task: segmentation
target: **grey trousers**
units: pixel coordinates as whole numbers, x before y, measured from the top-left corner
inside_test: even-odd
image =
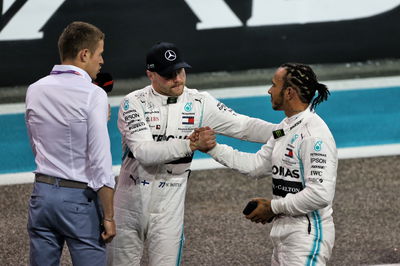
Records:
[[[89,189],[68,188],[59,186],[36,182],[29,202],[28,231],[30,239],[30,265],[35,266],[41,266],[46,265],[51,266],[60,264],[60,259],[64,244],[66,242],[71,255],[72,262],[74,266],[97,265],[105,265],[106,261],[106,256],[105,245],[100,236],[101,232],[101,214],[97,199],[97,194],[93,191]]]

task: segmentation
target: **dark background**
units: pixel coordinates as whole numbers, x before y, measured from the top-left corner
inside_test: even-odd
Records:
[[[232,0],[225,1],[244,25],[240,27],[205,30],[196,30],[197,17],[183,0],[170,0],[122,1],[90,0],[84,1],[66,0],[42,28],[44,35],[43,39],[16,41],[0,41],[0,86],[11,86],[28,84],[47,74],[53,65],[59,62],[57,48],[57,39],[64,27],[74,20],[86,21],[94,24],[106,33],[105,56],[106,64],[103,69],[112,73],[115,79],[137,78],[144,75],[145,52],[156,42],[162,40],[176,43],[183,52],[186,60],[193,66],[192,73],[220,71],[232,71],[275,67],[286,61],[296,61],[311,64],[336,63],[398,58],[400,43],[400,7],[379,15],[362,19],[335,22],[249,27],[245,23],[251,15],[252,1]],[[7,24],[7,17],[1,16],[0,30]],[[268,9],[264,12],[268,17]]]

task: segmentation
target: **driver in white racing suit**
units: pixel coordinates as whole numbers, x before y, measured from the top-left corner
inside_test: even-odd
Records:
[[[144,249],[144,242],[147,241],[150,265],[179,265],[184,241],[183,228],[185,194],[194,150],[200,149],[187,138],[197,127],[210,126],[218,133],[236,138],[263,143],[270,137],[276,125],[268,123],[262,120],[238,114],[233,111],[207,93],[185,87],[185,69],[190,67],[181,57],[175,45],[162,42],[153,46],[147,55],[147,75],[151,81],[151,85],[128,94],[121,103],[118,121],[118,127],[122,135],[123,155],[121,168],[115,195],[115,217],[117,228],[117,235],[108,247],[109,265],[139,265]]]
[[[315,75],[310,67],[302,64],[287,63],[278,68],[272,80],[272,86],[269,91],[273,109],[285,111],[286,117],[273,133],[273,137],[255,154],[240,152],[226,145],[218,144],[208,152],[214,159],[228,167],[253,176],[259,176],[272,175],[272,185],[273,199],[257,198],[253,199],[257,204],[257,208],[245,217],[256,223],[274,222],[270,235],[274,247],[271,265],[325,265],[331,255],[335,237],[334,225],[332,215],[332,203],[334,196],[338,164],[336,144],[330,131],[325,123],[313,110],[316,105],[327,99],[329,92],[325,85],[318,83]],[[200,140],[204,140],[203,136],[201,130],[196,131]],[[318,96],[311,102],[315,94],[318,90]]]

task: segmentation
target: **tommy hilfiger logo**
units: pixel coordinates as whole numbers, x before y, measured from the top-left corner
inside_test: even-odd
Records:
[[[293,158],[293,150],[289,148],[287,148],[285,149],[289,152],[288,153],[284,155],[287,157]]]
[[[191,124],[191,125],[194,124],[194,116],[183,116],[182,119],[182,124],[186,125]]]

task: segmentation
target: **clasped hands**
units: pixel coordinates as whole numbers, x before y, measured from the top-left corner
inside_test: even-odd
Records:
[[[190,141],[190,147],[192,151],[198,150],[205,153],[207,152],[216,146],[216,138],[214,130],[207,126],[207,127],[196,128],[192,134],[188,137]]]
[[[216,146],[217,142],[216,143],[216,138],[214,130],[207,126],[207,127],[196,128],[192,134],[188,138],[190,141],[190,147],[192,151],[199,150],[206,153],[207,152]],[[257,203],[257,207],[249,214],[245,216],[245,217],[253,222],[265,224],[266,223],[270,223],[276,215],[273,212],[271,208],[271,200],[263,198],[255,198],[251,200],[258,202]]]

